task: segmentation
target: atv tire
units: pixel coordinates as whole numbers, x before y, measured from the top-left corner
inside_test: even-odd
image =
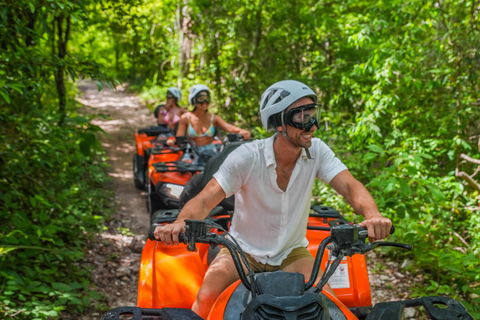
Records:
[[[142,157],[137,154],[136,153],[133,157],[133,170],[134,184],[136,188],[143,191],[145,187],[145,182],[144,184],[145,177],[143,167],[143,162],[141,158]]]
[[[150,217],[152,217],[156,211],[163,209],[165,207],[160,197],[155,193],[155,189],[153,185],[150,181],[148,174],[148,169],[147,169],[144,176],[145,178],[145,191],[146,203],[147,209],[150,215]]]

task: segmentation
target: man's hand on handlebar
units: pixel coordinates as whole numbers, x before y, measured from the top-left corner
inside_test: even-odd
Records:
[[[246,140],[250,139],[251,135],[252,134],[248,131],[243,129],[240,129],[239,135],[240,134],[242,135],[244,140]]]
[[[390,234],[392,223],[389,219],[381,216],[377,216],[363,221],[363,222],[359,223],[360,226],[366,228],[368,231],[368,237],[370,242],[372,242],[385,239]]]
[[[184,221],[179,221],[177,220],[170,224],[167,224],[162,226],[158,226],[155,228],[154,235],[156,239],[162,241],[165,245],[170,246],[175,245],[179,245],[179,234],[185,232],[185,225]]]

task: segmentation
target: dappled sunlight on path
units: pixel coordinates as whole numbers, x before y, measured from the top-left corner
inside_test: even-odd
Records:
[[[93,249],[89,251],[88,258],[93,267],[92,276],[98,290],[102,291],[106,297],[108,309],[127,305],[136,306],[138,274],[141,249],[146,240],[146,236],[149,226],[149,215],[145,204],[144,193],[136,189],[133,182],[132,160],[135,153],[135,144],[134,133],[139,128],[155,125],[155,119],[152,114],[135,95],[122,91],[113,91],[107,87],[99,92],[95,83],[86,81],[77,83],[78,88],[83,92],[83,96],[78,97],[77,101],[84,105],[81,112],[98,115],[91,123],[100,127],[105,133],[98,136],[107,154],[109,166],[109,174],[113,179],[115,198],[111,200],[117,202],[117,209],[108,225],[108,230],[96,237],[98,243]],[[93,307],[83,315],[82,320],[100,319],[101,313]]]

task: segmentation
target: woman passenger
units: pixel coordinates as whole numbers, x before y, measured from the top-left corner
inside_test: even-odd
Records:
[[[237,133],[242,135],[244,139],[250,139],[250,132],[230,124],[223,120],[220,116],[213,114],[208,111],[210,100],[210,92],[207,86],[199,84],[191,87],[189,94],[189,101],[194,107],[193,111],[187,112],[180,117],[180,119],[176,135],[177,137],[184,136],[193,140],[197,147],[200,153],[208,150],[217,151],[213,142],[215,133],[215,128],[221,129],[229,133]]]
[[[180,116],[186,112],[185,109],[178,105],[178,101],[180,100],[182,95],[180,89],[175,87],[171,87],[167,90],[166,99],[167,97],[166,104],[157,106],[154,113],[157,118],[158,125],[162,125],[168,127],[172,130],[175,130],[177,123],[180,119]]]

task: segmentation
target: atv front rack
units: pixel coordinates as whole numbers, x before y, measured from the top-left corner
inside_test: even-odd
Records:
[[[178,152],[182,151],[182,149],[169,146],[164,146],[162,147],[157,147],[151,148],[150,153],[155,155],[164,154],[178,153]]]
[[[157,172],[196,172],[203,171],[205,166],[201,166],[193,165],[189,163],[182,161],[172,161],[170,162],[161,162],[153,163],[153,166]]]
[[[165,134],[172,133],[172,130],[166,127],[160,126],[153,126],[149,127],[136,130],[138,134],[145,134],[148,136],[157,136],[161,134]]]
[[[108,311],[102,315],[101,320],[119,320],[123,319],[140,320],[179,320],[183,319],[187,320],[202,320],[202,318],[190,309],[174,308],[151,309],[135,307],[119,307]]]
[[[417,299],[381,303],[377,303],[366,317],[358,318],[368,320],[398,320],[403,319],[404,308],[412,307],[423,307],[431,320],[448,320],[452,319],[463,320],[474,320],[461,303],[451,298],[435,296],[430,296]],[[190,309],[176,308],[151,309],[136,307],[120,307],[110,310],[103,314],[101,320],[119,320],[123,319],[127,316],[132,320],[157,320],[184,319],[195,320],[203,319]],[[331,315],[331,319],[337,319],[335,315]]]
[[[386,319],[390,319],[394,320],[399,319],[403,319],[403,313],[405,308],[412,307],[418,307],[423,306],[430,319],[435,320],[446,320],[450,319],[467,320],[474,320],[473,318],[462,304],[456,300],[450,298],[438,296],[430,296],[417,299],[378,303],[376,304],[368,315],[366,320]]]

